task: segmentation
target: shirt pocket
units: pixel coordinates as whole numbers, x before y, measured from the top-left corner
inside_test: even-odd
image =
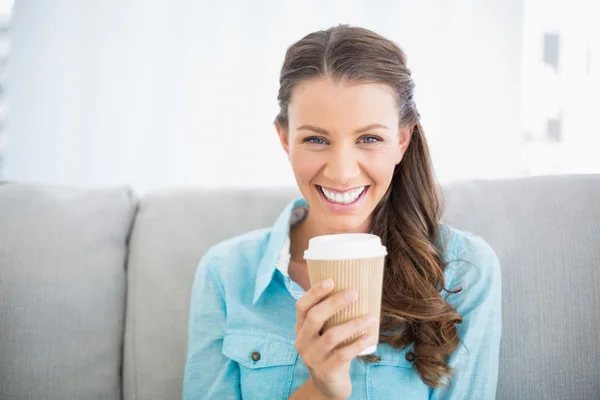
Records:
[[[369,398],[374,399],[383,399],[392,398],[401,400],[406,399],[429,399],[429,387],[423,383],[417,371],[413,367],[412,354],[412,345],[402,350],[396,349],[386,344],[379,343],[377,352],[375,354],[381,358],[380,362],[370,364],[369,378],[367,381],[367,390],[370,394]],[[397,393],[394,395],[399,397],[391,397],[391,393]]]
[[[226,334],[224,338],[222,354],[238,363],[240,372],[240,389],[242,396],[245,400],[260,399],[288,399],[293,375],[293,371],[298,355],[293,342],[288,339],[276,336],[263,332],[239,332]]]

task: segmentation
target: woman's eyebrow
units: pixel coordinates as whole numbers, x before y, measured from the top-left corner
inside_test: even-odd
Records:
[[[297,130],[307,130],[324,135],[329,135],[329,133],[327,130],[311,125],[303,125],[299,127],[298,126]]]
[[[324,135],[329,135],[328,131],[322,128],[307,124],[297,127],[297,130],[307,130]],[[386,126],[381,124],[376,123],[374,124],[370,124],[364,127],[358,129],[353,132],[355,133],[361,133],[378,128],[381,129],[390,129]]]
[[[386,126],[381,124],[375,123],[376,124],[371,124],[359,129],[355,130],[355,133],[361,133],[375,129],[379,128],[382,129],[390,129]]]

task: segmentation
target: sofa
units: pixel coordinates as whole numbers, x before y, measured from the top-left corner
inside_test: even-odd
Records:
[[[80,189],[28,183],[6,182],[0,185],[0,400],[47,399],[165,400],[181,398],[182,380],[186,354],[189,299],[195,267],[203,254],[215,242],[248,230],[271,225],[288,201],[298,194],[294,189],[246,190],[171,189],[138,196],[128,187]],[[497,398],[503,400],[600,399],[600,175],[567,175],[484,181],[461,181],[443,185],[446,208],[443,220],[449,225],[481,235],[497,251],[502,267],[503,289],[503,330]]]

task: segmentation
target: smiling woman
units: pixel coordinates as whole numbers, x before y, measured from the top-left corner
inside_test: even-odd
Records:
[[[216,245],[203,257],[196,274],[191,302],[189,343],[183,398],[306,399],[486,399],[495,398],[501,325],[499,264],[495,253],[481,237],[449,227],[441,221],[442,201],[414,98],[414,84],[403,52],[393,43],[368,29],[340,26],[309,34],[289,48],[281,71],[279,97],[280,111],[275,120],[279,140],[290,161],[302,197],[290,203],[271,229],[251,232]],[[365,315],[322,332],[324,321],[357,299],[358,293],[342,292],[328,297],[336,282],[326,281],[311,287],[303,254],[311,237],[339,233],[374,233],[389,250],[385,262],[381,315]],[[342,347],[337,345],[378,323],[381,337],[364,336]],[[376,354],[357,358],[360,353],[378,343]]]

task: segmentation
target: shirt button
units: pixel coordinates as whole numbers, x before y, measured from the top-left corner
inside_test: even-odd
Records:
[[[407,352],[405,356],[406,360],[410,362],[413,362],[415,359],[415,354],[412,352]]]
[[[251,353],[251,359],[256,362],[260,360],[261,359],[261,355],[260,353],[255,351]]]

